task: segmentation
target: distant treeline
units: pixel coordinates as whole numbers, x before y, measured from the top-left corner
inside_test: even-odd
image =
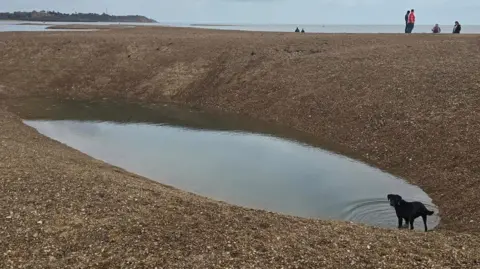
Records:
[[[41,11],[23,12],[12,12],[14,13],[6,12],[0,13],[0,20],[10,20],[33,21],[44,21],[73,22],[157,22],[151,19],[144,16],[137,15],[133,15],[119,16],[109,15],[105,13],[101,14],[91,13],[75,13],[69,14],[52,11],[45,11]]]

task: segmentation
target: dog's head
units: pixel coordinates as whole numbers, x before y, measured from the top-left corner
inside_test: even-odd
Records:
[[[389,201],[391,206],[395,207],[396,206],[401,204],[401,202],[403,199],[400,195],[394,194],[389,194],[388,193],[387,198]]]

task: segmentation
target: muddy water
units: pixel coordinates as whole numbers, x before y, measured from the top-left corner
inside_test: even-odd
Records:
[[[69,23],[63,23],[53,22],[45,23],[39,22],[17,21],[0,21],[0,32],[29,32],[50,31],[48,32],[55,31],[95,31],[95,29],[48,29],[49,26],[54,25],[71,24]],[[79,23],[70,23],[73,24],[81,24]]]
[[[71,101],[32,100],[11,108],[25,119],[25,123],[35,128],[41,133],[99,159],[160,182],[215,199],[243,206],[311,218],[348,220],[386,227],[396,227],[396,216],[386,199],[387,193],[398,193],[408,200],[422,201],[437,214],[438,210],[432,203],[430,198],[421,189],[371,166],[303,142],[308,136],[279,126],[232,116],[218,115],[170,105],[143,106],[114,103],[91,103]],[[429,228],[435,227],[440,220],[436,215],[429,218]],[[422,229],[421,219],[417,219],[415,228]]]

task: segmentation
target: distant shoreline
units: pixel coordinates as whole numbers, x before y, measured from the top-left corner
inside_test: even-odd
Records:
[[[247,26],[249,25],[235,24],[189,24],[189,26]]]

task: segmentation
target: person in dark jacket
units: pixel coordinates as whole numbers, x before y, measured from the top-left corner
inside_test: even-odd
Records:
[[[408,20],[410,12],[410,11],[409,9],[406,13],[405,18],[405,33],[408,33]]]
[[[298,27],[297,27],[295,31],[297,33],[301,32],[300,31]]]
[[[453,29],[453,33],[455,34],[459,34],[461,31],[461,26],[458,21],[455,21],[455,24]]]
[[[432,28],[432,32],[435,33],[441,33],[441,29],[439,25],[438,24],[434,24],[436,25]]]

